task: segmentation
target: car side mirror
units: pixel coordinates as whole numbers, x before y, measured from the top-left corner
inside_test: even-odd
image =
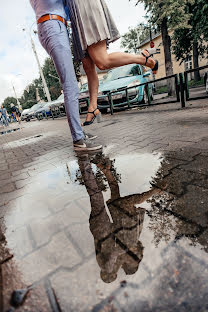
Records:
[[[143,74],[144,79],[145,77],[149,77],[151,73],[149,72],[147,72]]]

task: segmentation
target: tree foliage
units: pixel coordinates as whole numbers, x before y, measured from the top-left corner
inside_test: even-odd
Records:
[[[17,102],[16,98],[12,97],[9,97],[5,98],[5,99],[2,104],[4,107],[5,108],[6,108],[8,113],[11,113],[11,106],[9,105],[13,104],[16,105],[17,103]]]
[[[51,99],[54,100],[56,100],[61,93],[61,85],[53,62],[51,58],[47,58],[45,61],[43,68],[43,73],[45,77],[47,85],[49,89],[51,95]]]
[[[167,19],[167,24],[168,28],[174,29],[179,28],[181,27],[186,28],[188,27],[188,23],[189,17],[186,10],[187,6],[187,4],[191,4],[195,1],[193,0],[165,0],[167,1],[161,0],[137,0],[136,5],[141,2],[145,5],[145,9],[147,10],[148,17],[152,24],[161,28],[164,19]]]
[[[23,93],[19,99],[20,104],[21,104],[23,109],[29,108],[38,102],[37,101],[36,95],[37,89],[41,100],[43,101],[47,101],[47,98],[45,94],[41,77],[39,75],[39,78],[35,79],[27,86],[23,92]],[[42,68],[49,91],[51,95],[51,100],[56,100],[59,96],[61,93],[62,87],[58,76],[53,62],[51,58],[46,58],[46,59]],[[10,113],[10,103],[17,104],[17,100],[15,98],[11,97],[7,97],[2,104],[7,108]],[[77,78],[78,81],[80,77],[80,63],[76,63],[74,62],[75,71]]]
[[[135,52],[138,46],[138,43],[142,41],[149,36],[149,29],[142,23],[140,23],[137,27],[133,28],[129,28],[129,31],[122,36],[121,41],[121,47],[126,49],[125,52],[130,52],[128,53]]]
[[[185,28],[181,27],[176,29],[173,36],[173,50],[175,55],[176,55],[177,60],[185,61],[188,56],[192,55],[194,46],[194,44],[197,44],[198,50],[198,54],[202,56],[207,55],[208,51],[208,43],[207,45],[208,37],[208,5],[207,0],[196,0],[191,4],[186,5],[186,11],[189,17],[188,23],[189,27]]]
[[[188,21],[190,17],[186,10],[188,4],[192,4],[194,0],[165,0],[167,1],[161,0],[136,0],[136,5],[140,2],[144,4],[147,11],[148,17],[149,22],[157,29],[161,31],[162,37],[162,41],[164,50],[165,60],[166,75],[168,76],[173,74],[172,56],[171,49],[171,39],[169,33],[169,29],[173,30],[179,28],[190,28]],[[173,95],[174,86],[172,82],[168,80],[168,91],[169,95]]]

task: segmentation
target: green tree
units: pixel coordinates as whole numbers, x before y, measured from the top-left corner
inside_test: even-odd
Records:
[[[23,109],[29,108],[33,106],[33,105],[37,103],[37,91],[42,101],[47,101],[41,77],[39,76],[40,77],[34,80],[27,86],[23,92],[22,96],[19,99],[20,104],[21,104]],[[49,58],[46,58],[44,64],[42,68],[45,78],[47,84],[51,95],[51,100],[55,100],[60,96],[62,87],[58,76],[53,62],[51,58],[47,57]],[[77,79],[79,82],[80,76],[80,62],[74,62],[74,66]],[[15,98],[9,97],[5,99],[5,104],[7,105],[10,101],[10,99],[15,99],[11,101],[13,102],[12,103],[16,104],[17,102]],[[10,112],[10,107],[8,104],[8,106]]]
[[[189,16],[186,11],[187,3],[192,3],[194,0],[165,0],[167,1],[161,0],[137,0],[136,5],[140,2],[144,4],[148,14],[148,20],[157,28],[161,31],[165,58],[165,62],[166,74],[168,76],[173,74],[173,69],[171,53],[171,39],[168,32],[169,29],[188,28],[188,24]],[[169,94],[172,94],[172,84],[169,83]]]
[[[126,49],[125,52],[130,52],[128,53],[135,52],[136,54],[139,42],[143,41],[144,39],[148,37],[149,33],[149,29],[142,23],[137,26],[138,27],[133,28],[129,28],[129,31],[122,36],[121,41],[121,47]]]
[[[59,78],[56,71],[54,64],[51,58],[46,58],[46,59],[42,68],[43,69],[43,73],[45,77],[51,96],[52,101],[53,100],[56,100],[61,93],[61,89],[62,89]],[[42,82],[41,83],[42,85]]]
[[[23,94],[19,100],[22,107],[24,109],[32,107],[33,105],[37,103],[37,99],[36,95],[37,89],[40,96],[40,97],[43,101],[47,101],[46,97],[44,93],[42,83],[41,78],[37,78],[39,79],[35,79],[31,84],[29,84],[23,92]]]
[[[207,20],[208,12],[208,5],[207,0],[196,0],[191,4],[187,5],[187,11],[190,17],[188,23],[190,27],[188,28],[180,28],[175,30],[173,37],[173,50],[175,54],[178,61],[186,61],[187,57],[193,55],[193,59],[194,67],[195,68],[199,67],[199,56],[203,56],[207,55],[208,51],[208,46],[207,42],[208,38],[208,18]],[[196,81],[200,80],[200,76],[199,71],[194,71],[194,77]]]
[[[17,101],[16,98],[12,97],[9,97],[5,98],[5,99],[2,104],[7,110],[8,113],[11,113],[11,109],[10,105],[12,104],[17,105]]]

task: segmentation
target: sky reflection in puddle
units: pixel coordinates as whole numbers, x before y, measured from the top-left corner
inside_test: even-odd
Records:
[[[120,296],[121,281],[126,280],[129,286],[128,291],[128,296],[122,292],[122,301],[125,296],[130,298],[128,304],[134,302],[135,291],[139,289],[140,297],[147,301],[151,297],[152,303],[158,292],[158,286],[163,278],[168,288],[171,281],[176,279],[175,272],[189,265],[189,270],[193,270],[192,262],[185,253],[191,254],[197,252],[201,259],[207,264],[206,254],[202,249],[199,240],[194,241],[187,238],[189,234],[197,233],[198,228],[190,222],[172,212],[172,206],[175,202],[175,198],[166,191],[166,184],[161,183],[159,188],[151,185],[163,165],[163,159],[160,154],[138,154],[121,156],[111,159],[104,155],[93,157],[86,155],[52,171],[40,174],[32,180],[26,189],[24,196],[13,202],[5,218],[7,230],[6,234],[8,246],[16,257],[16,262],[25,282],[29,284],[48,279],[63,303],[63,310],[69,303],[72,307],[72,311],[85,311],[97,306],[106,304],[104,299],[111,295]],[[149,287],[152,293],[142,292],[140,287]],[[176,237],[182,233],[188,235],[178,241]],[[158,276],[153,283],[152,276]],[[180,262],[183,257],[184,263]]]

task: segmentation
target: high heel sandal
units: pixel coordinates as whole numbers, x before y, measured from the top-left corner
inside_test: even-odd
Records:
[[[83,126],[87,126],[93,124],[93,123],[97,117],[97,122],[100,123],[101,121],[101,113],[100,112],[96,115],[95,116],[95,111],[99,109],[97,108],[92,112],[90,112],[88,111],[89,114],[93,114],[94,115],[91,121],[85,121],[83,124]]]
[[[155,63],[154,67],[152,68],[151,69],[154,74],[156,74],[158,70],[159,66],[159,62],[158,61],[154,59]],[[153,59],[153,55],[152,53],[151,55],[148,50],[144,50],[147,51],[149,54],[148,56],[146,55],[142,52],[141,53],[146,59],[146,61],[144,65],[146,66],[146,65],[148,61],[148,59],[152,57]]]

